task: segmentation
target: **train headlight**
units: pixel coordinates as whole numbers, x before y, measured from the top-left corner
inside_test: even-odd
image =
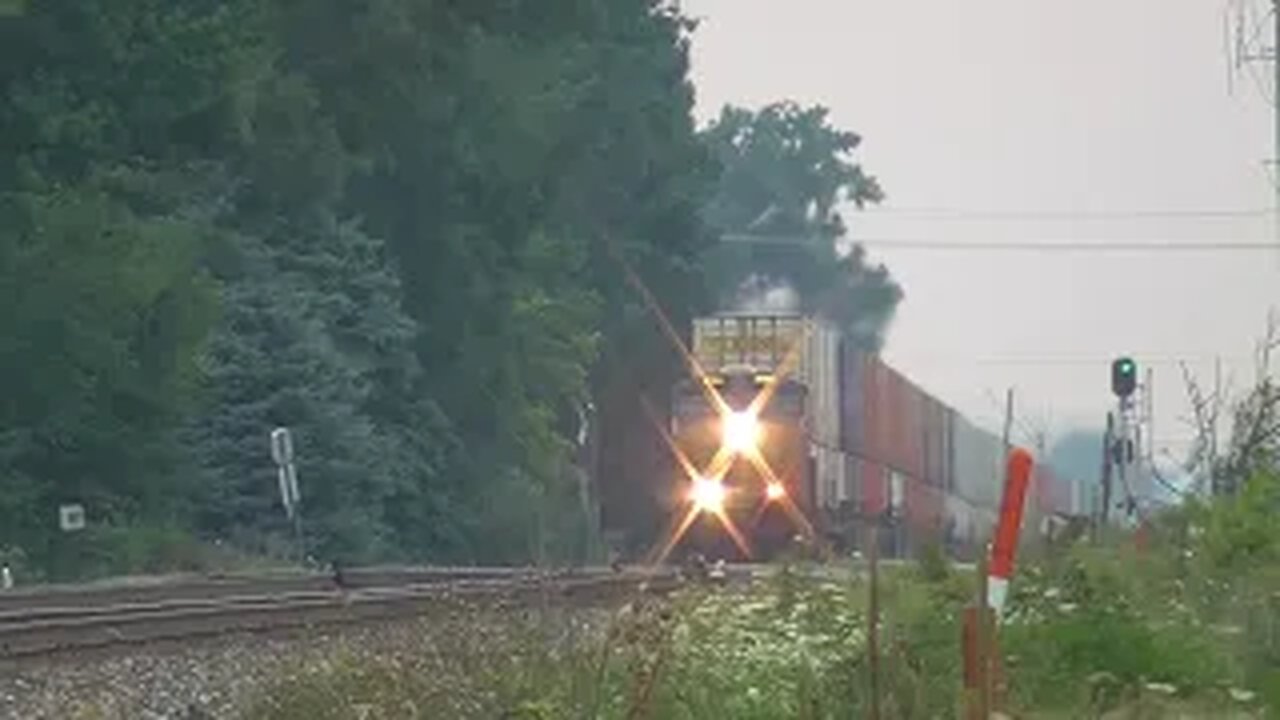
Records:
[[[722,511],[725,497],[725,489],[719,480],[707,478],[696,478],[693,482],[693,487],[691,493],[691,499],[696,509],[703,512],[718,513]]]
[[[750,413],[742,412],[731,412],[725,416],[723,423],[723,438],[726,448],[735,453],[743,453],[755,449],[760,439],[761,429],[757,418]]]
[[[781,483],[775,482],[769,482],[766,487],[766,495],[769,500],[781,500],[786,494],[786,489]]]

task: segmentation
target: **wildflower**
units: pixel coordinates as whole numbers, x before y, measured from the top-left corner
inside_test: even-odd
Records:
[[[1228,690],[1230,697],[1237,702],[1248,703],[1254,700],[1256,696],[1252,691],[1232,687]]]

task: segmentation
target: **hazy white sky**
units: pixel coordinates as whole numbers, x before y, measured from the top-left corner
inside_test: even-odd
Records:
[[[1239,76],[1229,95],[1223,19],[1228,0],[803,0],[683,0],[685,11],[702,20],[692,46],[700,119],[710,119],[725,102],[755,107],[781,98],[827,105],[836,124],[862,134],[861,162],[881,181],[889,199],[881,208],[847,218],[854,238],[948,241],[1266,241],[1276,237],[1271,214],[1213,217],[1160,214],[1226,210],[1265,211],[1276,205],[1264,161],[1272,152],[1270,107],[1247,75]],[[1252,372],[1251,350],[1270,306],[1280,306],[1280,245],[1275,251],[1095,253],[871,248],[903,285],[906,295],[885,351],[889,360],[931,391],[988,426],[996,426],[1004,387],[1016,385],[1023,424],[1045,424],[1057,431],[1074,424],[1100,424],[1109,403],[1109,361],[1125,351],[1156,370],[1156,438],[1178,455],[1191,432],[1181,421],[1187,408],[1177,360],[1209,379],[1215,354],[1241,382]],[[921,210],[956,211],[962,218],[912,213]],[[1033,219],[989,216],[993,212],[1041,215]]]

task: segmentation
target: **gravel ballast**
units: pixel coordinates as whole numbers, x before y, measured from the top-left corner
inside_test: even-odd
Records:
[[[502,652],[512,633],[531,627],[585,627],[602,614],[600,609],[579,608],[541,613],[518,607],[452,607],[426,616],[357,625],[336,625],[287,632],[230,634],[216,637],[44,657],[0,664],[0,718],[19,720],[130,720],[242,718],[248,703],[261,702],[275,685],[340,658],[345,662],[405,662],[444,679],[458,668],[458,656]]]

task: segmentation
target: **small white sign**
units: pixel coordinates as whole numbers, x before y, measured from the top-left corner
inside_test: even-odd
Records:
[[[296,507],[300,502],[300,495],[295,466],[291,463],[284,467],[287,474],[287,481],[290,500],[290,504]]]
[[[271,432],[271,447],[273,459],[278,466],[287,465],[293,461],[293,448],[290,430],[284,427],[279,427]]]
[[[278,468],[278,481],[281,501],[288,517],[292,519],[300,499],[295,468],[291,463]]]
[[[61,530],[65,532],[71,532],[81,530],[85,527],[85,513],[81,504],[68,504],[59,506],[59,521]]]

